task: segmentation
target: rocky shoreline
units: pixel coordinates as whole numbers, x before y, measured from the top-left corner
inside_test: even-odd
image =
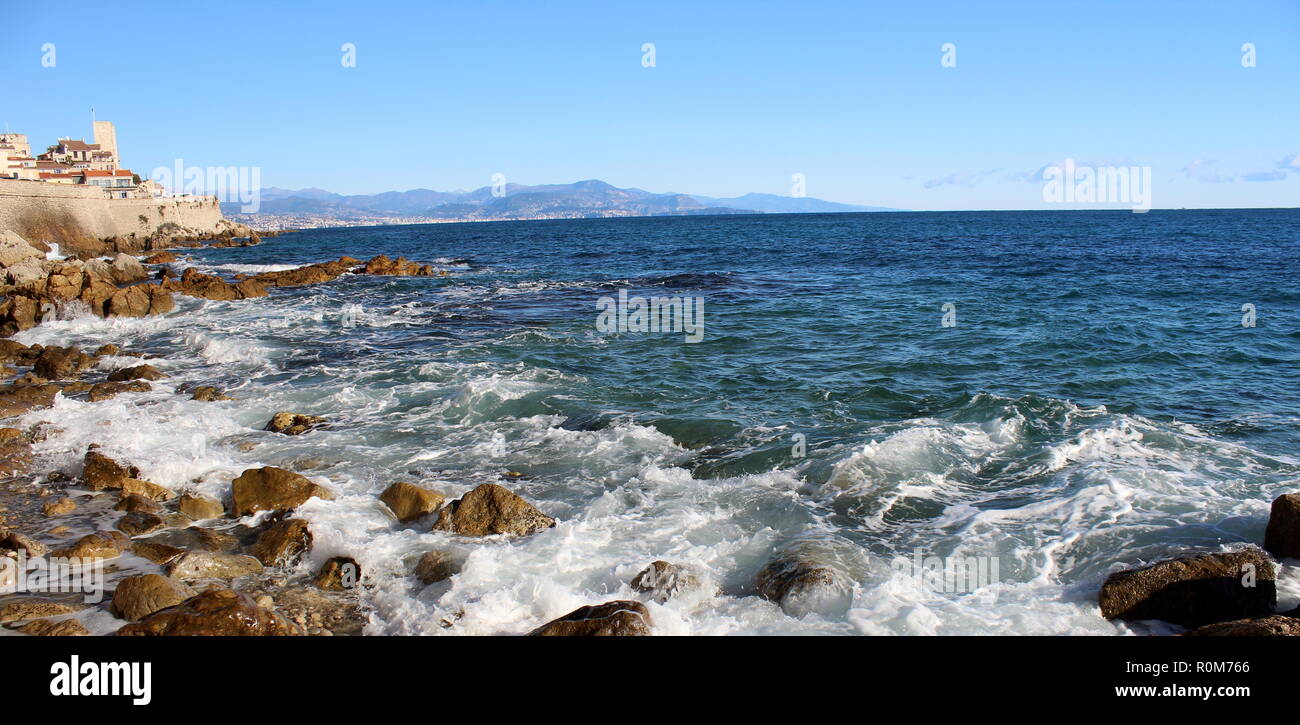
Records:
[[[238,472],[221,500],[144,481],[130,460],[115,460],[90,444],[75,470],[40,470],[32,445],[62,432],[46,421],[23,428],[5,427],[5,421],[50,406],[61,396],[95,403],[169,384],[144,353],[106,344],[92,351],[72,347],[27,345],[5,338],[59,316],[90,313],[105,318],[164,314],[175,308],[174,295],[224,301],[266,297],[277,288],[327,283],[343,275],[428,276],[444,274],[431,265],[381,255],[365,261],[349,257],[285,270],[224,278],[189,268],[176,272],[177,254],[152,244],[138,257],[122,251],[108,259],[89,252],[59,259],[8,231],[0,234],[0,372],[10,380],[0,387],[0,555],[17,562],[43,557],[97,562],[113,575],[114,585],[100,603],[85,603],[77,595],[0,594],[0,626],[17,633],[44,636],[91,634],[83,619],[120,636],[196,635],[323,636],[363,634],[370,618],[359,596],[371,575],[351,556],[334,556],[306,577],[297,570],[315,540],[309,524],[294,511],[311,499],[332,501],[334,492],[296,471],[267,465]],[[1110,575],[1097,596],[1101,616],[1112,620],[1170,622],[1196,636],[1300,635],[1300,609],[1276,613],[1276,558],[1300,558],[1300,494],[1286,494],[1275,500],[1263,547],[1224,552],[1197,552]],[[526,537],[555,526],[557,522],[502,484],[483,483],[453,501],[444,493],[398,479],[378,496],[396,522],[467,537]],[[804,601],[848,587],[847,578],[812,552],[793,550],[777,553],[756,575],[753,593],[797,613]],[[642,601],[622,599],[586,605],[521,635],[552,636],[648,635],[654,632],[650,609]],[[632,590],[659,604],[680,596],[713,596],[718,590],[703,575],[668,561],[653,561],[629,582]],[[458,565],[449,552],[433,548],[420,556],[408,575],[425,586],[454,576]],[[276,411],[263,428],[274,435],[309,435],[330,421],[292,411]],[[250,230],[235,228],[207,245],[223,247],[259,244],[262,238]],[[175,393],[203,403],[230,399],[219,387],[176,387]],[[197,240],[169,239],[172,247],[198,246]],[[111,529],[93,524],[111,515]]]

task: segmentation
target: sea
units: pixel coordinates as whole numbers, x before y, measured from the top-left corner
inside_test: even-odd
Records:
[[[1272,498],[1300,489],[1300,209],[805,214],[554,220],[316,229],[283,234],[254,247],[183,249],[186,265],[229,278],[350,256],[399,255],[435,266],[433,277],[344,276],[330,283],[271,290],[270,297],[224,303],[177,296],[176,310],[160,317],[104,320],[73,313],[15,336],[24,343],[120,346],[158,356],[150,362],[170,376],[147,391],[93,404],[70,397],[23,417],[25,426],[46,420],[62,432],[35,445],[43,462],[75,474],[89,443],[141,468],[141,477],[177,490],[227,497],[231,479],[249,468],[272,465],[299,471],[335,491],[335,501],[312,500],[298,509],[314,534],[314,548],[292,573],[307,576],[331,556],[353,556],[362,566],[368,634],[517,635],[583,605],[628,598],[646,601],[657,635],[1123,635],[1177,632],[1172,624],[1107,622],[1095,602],[1107,574],[1194,550],[1228,550],[1262,542]],[[410,481],[456,497],[485,482],[505,485],[557,520],[557,526],[525,538],[467,538],[395,521],[377,496],[395,481]],[[833,583],[779,603],[759,597],[754,580],[766,563],[785,556],[833,571]],[[701,585],[661,603],[629,586],[630,579],[655,559],[679,564]],[[451,553],[458,573],[426,587],[411,574],[419,555],[435,548]],[[281,410],[327,417],[329,426],[296,437],[261,430]],[[1279,568],[1279,607],[1300,605],[1300,573],[1294,561]],[[198,402],[175,390],[197,384],[222,386],[235,401]],[[627,309],[653,297],[664,329],[644,327]],[[669,319],[688,303],[692,316]]]

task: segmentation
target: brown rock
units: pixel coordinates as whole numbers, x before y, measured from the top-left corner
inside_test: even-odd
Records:
[[[193,390],[192,400],[204,402],[210,402],[231,400],[234,399],[224,394],[220,389],[213,386],[198,386]]]
[[[263,567],[258,560],[250,556],[207,551],[189,551],[167,565],[167,575],[175,580],[188,581],[211,578],[224,579],[231,579],[262,571]]]
[[[120,347],[114,344],[108,343],[110,344],[105,344],[96,349],[94,353],[95,357],[106,356],[115,356],[121,353]]]
[[[297,414],[289,412],[277,412],[268,423],[264,430],[290,435],[299,435],[325,423],[326,419],[322,417]]]
[[[125,467],[114,460],[91,449],[84,457],[84,472],[83,477],[88,488],[94,491],[121,489],[125,480],[139,476],[139,470],[134,467]]]
[[[240,300],[252,297],[263,297],[267,295],[266,285],[253,280],[245,280],[236,285],[225,281],[219,277],[202,273],[192,267],[186,269],[178,279],[169,279],[162,284],[164,289],[194,297],[224,301]]]
[[[121,497],[114,507],[114,510],[135,513],[139,512],[143,513],[160,514],[163,510],[162,506],[154,500],[138,494],[128,494]]]
[[[1279,558],[1300,558],[1300,492],[1280,496],[1273,501],[1271,512],[1265,536],[1265,548]]]
[[[1259,549],[1251,548],[1240,552],[1203,554],[1162,561],[1142,568],[1117,572],[1108,577],[1099,595],[1102,616],[1108,619],[1141,620],[1157,619],[1189,627],[1271,614],[1276,604],[1274,563]]]
[[[1266,617],[1238,620],[1205,625],[1186,633],[1189,636],[1300,636],[1300,618],[1284,615],[1274,615]]]
[[[113,595],[110,610],[115,616],[132,621],[136,621],[165,608],[177,605],[195,595],[196,591],[183,583],[172,580],[157,574],[153,573],[126,577],[119,582]]]
[[[11,531],[0,537],[0,551],[7,551],[24,552],[28,558],[42,557],[47,553],[48,549],[45,545],[19,532]]]
[[[164,314],[174,309],[174,302],[170,292],[153,283],[148,283],[120,289],[109,298],[104,308],[106,317],[141,317],[153,314]]]
[[[404,257],[399,257],[395,260],[390,259],[387,255],[379,255],[367,261],[364,266],[358,268],[355,272],[376,275],[411,276],[430,276],[434,273],[432,266],[419,264],[408,260]]]
[[[528,535],[554,526],[556,522],[517,495],[500,485],[488,483],[480,485],[459,499],[443,507],[433,528],[448,531],[467,536],[481,536],[501,534]]]
[[[149,392],[152,388],[149,383],[141,380],[126,382],[108,382],[96,383],[90,387],[88,398],[92,402],[99,402],[113,398],[124,392]]]
[[[295,561],[311,548],[313,538],[306,521],[299,519],[285,519],[271,525],[259,535],[250,552],[266,566],[277,566],[289,564]]]
[[[156,501],[170,500],[175,495],[168,489],[155,483],[133,478],[123,480],[121,488],[123,495],[137,494]]]
[[[111,382],[122,382],[136,380],[157,380],[168,377],[151,365],[145,364],[140,365],[117,370],[112,373],[108,376],[107,380]]]
[[[334,557],[325,562],[314,581],[316,587],[326,590],[341,591],[353,589],[361,580],[361,568],[355,560],[349,557]]]
[[[336,261],[310,265],[291,270],[262,273],[249,278],[260,284],[272,287],[281,287],[296,286],[331,281],[359,264],[359,260],[349,257],[343,257]]]
[[[133,542],[131,549],[133,553],[154,563],[162,565],[172,561],[185,553],[184,549],[150,539]]]
[[[78,508],[76,502],[71,498],[65,497],[43,504],[43,511],[46,517],[51,517],[63,516],[70,513]]]
[[[33,453],[31,444],[21,430],[14,428],[0,428],[0,477],[7,477],[20,475],[30,471],[33,460]]]
[[[144,264],[165,264],[175,262],[179,259],[174,253],[167,251],[161,251],[148,256],[142,260]]]
[[[155,612],[138,622],[126,625],[117,631],[117,636],[297,636],[302,632],[282,616],[258,606],[249,596],[227,589],[210,589],[175,606]]]
[[[653,562],[634,577],[631,582],[633,589],[637,591],[651,594],[654,600],[660,603],[665,602],[673,596],[685,590],[697,588],[701,585],[699,579],[679,566],[662,560],[658,560]]]
[[[11,601],[0,606],[0,623],[4,623],[69,614],[81,610],[82,606],[74,603],[62,602],[33,597],[26,597],[15,601]]]
[[[263,510],[294,509],[314,496],[328,500],[333,498],[329,491],[298,474],[277,467],[266,467],[247,470],[232,482],[232,508],[234,516],[246,516]]]
[[[164,544],[186,550],[197,550],[228,553],[234,552],[239,549],[240,539],[232,534],[215,529],[194,526],[182,529],[166,530],[152,536],[149,541]]]
[[[108,559],[118,556],[129,547],[129,539],[119,531],[98,531],[83,537],[70,547],[65,547],[51,552],[52,558]]]
[[[398,482],[391,485],[381,494],[380,498],[396,516],[403,523],[412,521],[436,511],[441,507],[446,498],[443,494],[406,482]]]
[[[52,380],[73,378],[84,370],[94,364],[94,358],[83,353],[77,347],[68,347],[48,346],[43,349],[33,368],[33,372],[40,377]]]
[[[9,385],[0,387],[0,419],[23,414],[33,409],[52,406],[57,394],[61,392],[61,386],[54,384],[44,384],[42,385]]]
[[[140,536],[155,531],[164,527],[165,523],[163,518],[157,514],[144,512],[134,512],[125,514],[116,524],[116,528],[131,537]]]
[[[761,597],[779,603],[784,603],[787,597],[798,598],[815,594],[817,590],[836,586],[836,575],[832,569],[796,555],[779,557],[767,563],[756,575],[756,587]]]
[[[454,575],[455,571],[453,560],[451,556],[443,551],[434,550],[424,553],[417,563],[415,571],[416,576],[422,583],[426,585],[447,579]]]
[[[38,619],[17,627],[17,631],[33,636],[91,636],[89,632],[82,623],[75,619],[66,619],[57,621],[48,619]]]
[[[213,498],[199,495],[186,493],[181,495],[178,504],[178,510],[196,520],[221,518],[225,512],[222,503]]]
[[[647,636],[651,634],[649,612],[643,603],[631,600],[620,600],[594,606],[585,606],[573,611],[530,632],[528,636]]]

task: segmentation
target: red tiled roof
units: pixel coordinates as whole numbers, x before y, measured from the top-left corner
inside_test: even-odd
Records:
[[[96,143],[95,145],[87,144],[81,140],[59,139],[59,144],[70,150],[83,151],[98,150],[100,147]]]

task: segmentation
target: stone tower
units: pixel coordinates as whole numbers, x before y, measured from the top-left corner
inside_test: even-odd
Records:
[[[104,151],[111,153],[113,169],[120,168],[120,159],[117,146],[115,128],[111,122],[95,120],[93,124],[93,141]]]

